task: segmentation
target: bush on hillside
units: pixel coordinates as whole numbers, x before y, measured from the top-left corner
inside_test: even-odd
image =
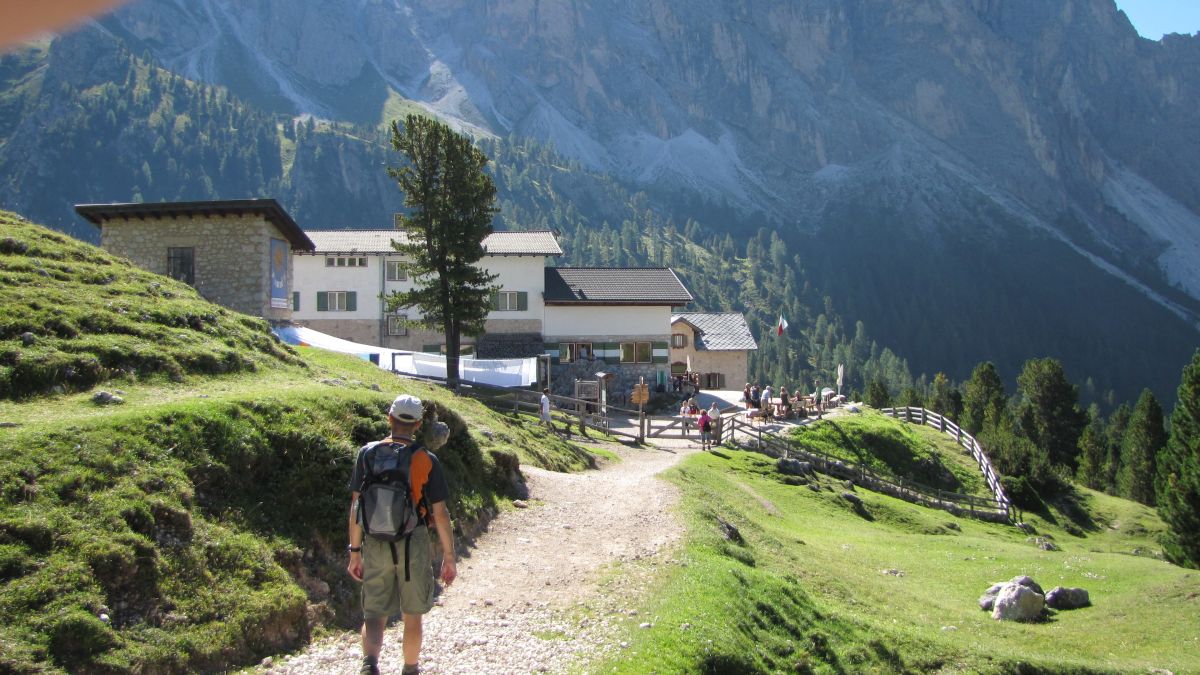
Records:
[[[0,435],[0,673],[33,673],[51,667],[73,672],[187,672],[223,670],[303,645],[317,622],[332,621],[349,628],[360,619],[355,585],[345,573],[347,479],[359,444],[387,435],[384,415],[391,397],[368,390],[335,390],[280,399],[176,404],[151,412],[125,411],[52,431],[18,431]],[[507,475],[479,450],[459,416],[438,405],[439,415],[452,429],[449,443],[439,451],[451,486],[450,511],[461,523],[495,508],[497,497],[511,488]]]
[[[233,312],[203,300],[191,286],[140,269],[97,248],[27,222],[10,213],[0,212],[0,224],[5,235],[0,241],[0,399],[21,399],[50,392],[85,391],[109,380],[131,380],[160,375],[177,381],[190,374],[218,374],[255,371],[260,368],[302,364],[293,351],[273,336],[264,320]]]

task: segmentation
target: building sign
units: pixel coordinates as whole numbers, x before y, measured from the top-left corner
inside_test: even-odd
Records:
[[[287,281],[289,250],[287,241],[271,238],[270,243],[270,282],[271,286],[270,299],[270,304],[272,308],[286,309],[290,307],[290,296]]]

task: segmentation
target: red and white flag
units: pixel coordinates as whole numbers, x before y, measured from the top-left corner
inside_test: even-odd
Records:
[[[776,332],[777,336],[781,336],[788,327],[788,323],[781,313],[776,328]]]

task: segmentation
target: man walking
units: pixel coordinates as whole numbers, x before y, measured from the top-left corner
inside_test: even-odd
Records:
[[[434,455],[414,440],[424,417],[421,399],[402,394],[394,400],[387,415],[391,431],[389,438],[363,446],[359,451],[349,484],[351,503],[349,522],[349,574],[362,584],[362,602],[364,621],[361,631],[363,658],[361,675],[379,675],[378,660],[388,617],[401,614],[403,623],[404,675],[417,675],[422,636],[422,616],[432,608],[435,588],[431,560],[430,523],[436,530],[443,556],[439,575],[443,584],[450,585],[456,577],[455,554],[450,519],[446,505],[448,490],[440,463]],[[382,484],[384,480],[395,481],[397,475],[404,475],[419,524],[409,533],[394,542],[365,533],[363,523],[376,523],[371,514],[363,514],[364,504],[360,497],[369,486]],[[439,430],[436,448],[444,443],[447,429]]]

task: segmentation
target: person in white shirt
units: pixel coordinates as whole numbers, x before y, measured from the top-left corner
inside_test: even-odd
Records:
[[[545,424],[547,428],[553,430],[550,411],[551,403],[549,396],[549,389],[544,387],[540,401],[540,421]]]

